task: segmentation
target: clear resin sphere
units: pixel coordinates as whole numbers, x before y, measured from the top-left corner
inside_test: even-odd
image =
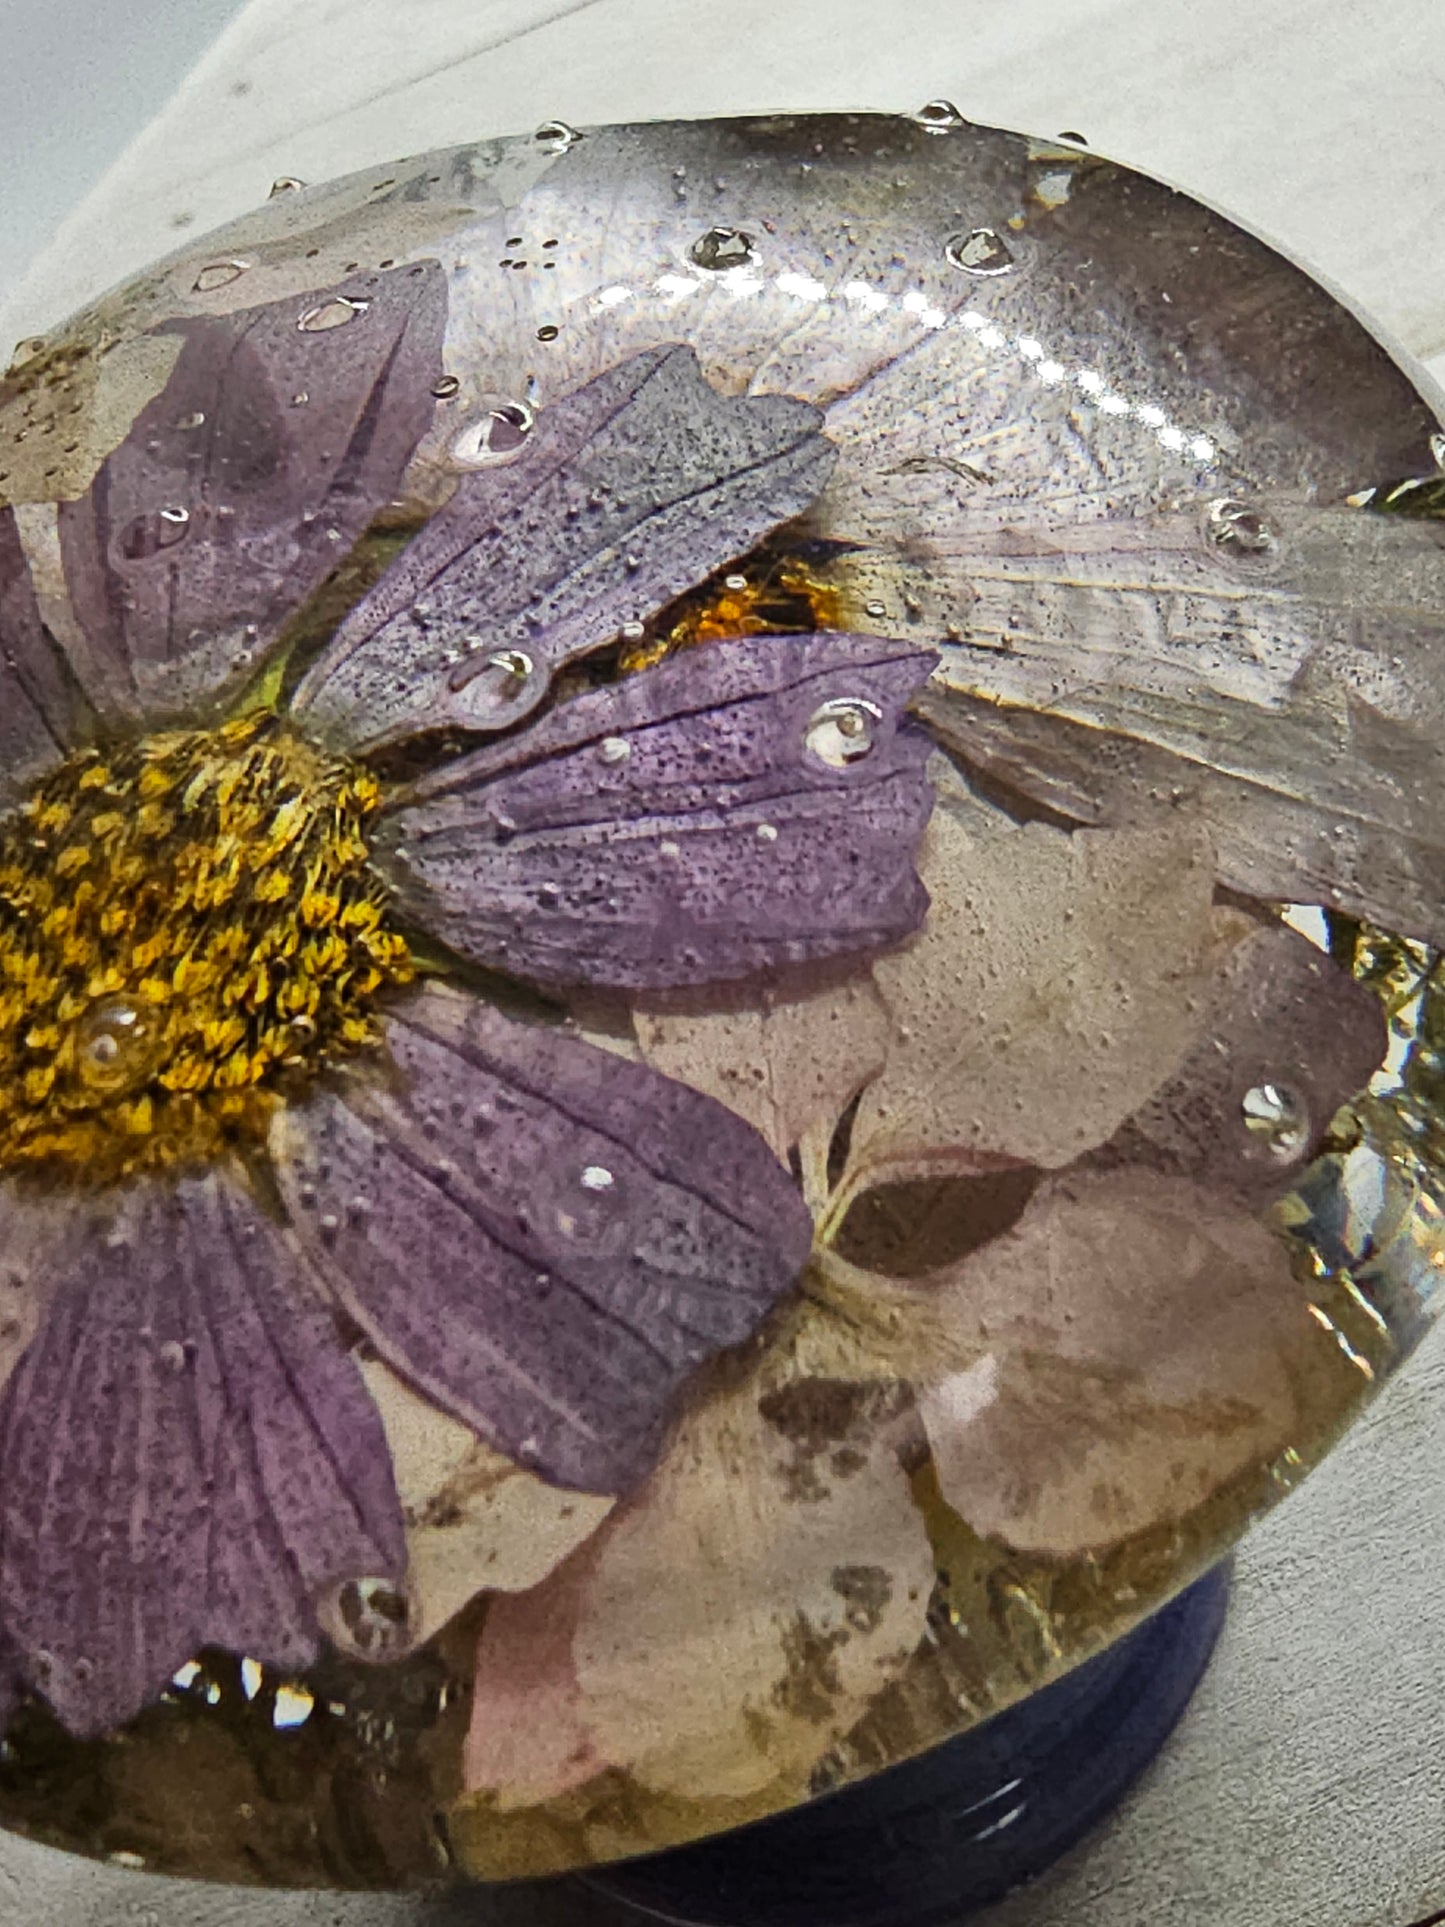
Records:
[[[1445,447],[1436,413],[1391,351],[1300,269],[1199,203],[1085,150],[973,126],[942,102],[917,114],[565,128],[422,156],[316,189],[280,181],[267,207],[175,255],[16,354],[0,406],[0,1822],[66,1848],[223,1881],[403,1887],[579,1868],[713,1834],[863,1776],[973,1725],[1103,1648],[1200,1574],[1320,1457],[1428,1325],[1440,1263],[1445,901]]]

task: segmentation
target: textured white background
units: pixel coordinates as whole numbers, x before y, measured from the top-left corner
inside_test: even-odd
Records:
[[[1045,134],[1079,129],[1095,148],[1166,176],[1265,230],[1347,292],[1445,379],[1445,3],[1428,0],[912,0],[905,13],[885,0],[249,0],[182,86],[0,303],[0,349],[196,231],[255,204],[280,172],[315,179],[418,149],[561,118],[577,122],[774,109],[913,108],[936,94],[953,98],[970,117]],[[1218,1661],[1174,1742],[1117,1819],[1044,1881],[990,1914],[986,1927],[1407,1927],[1445,1907],[1445,1344],[1438,1333],[1324,1469],[1250,1538],[1241,1554],[1236,1602]],[[149,1880],[0,1839],[0,1921],[11,1927],[612,1927],[612,1916],[594,1900],[480,1894],[431,1904],[377,1897],[251,1895]],[[28,59],[16,0],[0,0],[11,73]]]
[[[0,0],[0,24],[6,35],[7,55],[0,67],[0,286],[14,280],[78,199],[97,180],[116,153],[158,109],[243,0],[38,0]]]

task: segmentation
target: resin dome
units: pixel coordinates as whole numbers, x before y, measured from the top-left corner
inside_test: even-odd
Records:
[[[0,1821],[61,1846],[213,1879],[386,1887],[546,1873],[676,1844],[794,1804],[945,1739],[1095,1653],[1196,1577],[1313,1464],[1427,1326],[1440,1264],[1445,438],[1412,375],[1340,302],[1262,242],[1183,195],[1075,146],[975,127],[938,102],[911,119],[844,116],[567,129],[430,154],[315,189],[281,181],[266,208],[186,248],[18,353],[0,388],[0,1493]]]

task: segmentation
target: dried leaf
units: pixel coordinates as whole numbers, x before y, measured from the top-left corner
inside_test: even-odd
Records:
[[[553,1487],[486,1445],[471,1431],[414,1391],[377,1358],[362,1361],[362,1375],[381,1416],[406,1524],[410,1592],[416,1641],[425,1641],[482,1591],[521,1592],[537,1585],[593,1534],[612,1508],[612,1499]]]

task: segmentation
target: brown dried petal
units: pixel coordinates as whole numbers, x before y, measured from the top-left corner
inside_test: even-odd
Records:
[[[482,1637],[466,1771],[467,1787],[511,1806],[568,1791],[607,1765],[623,1768],[650,1790],[684,1796],[748,1796],[788,1773],[805,1774],[917,1648],[934,1574],[932,1556],[898,1453],[903,1430],[897,1397],[886,1388],[800,1376],[761,1394],[757,1379],[692,1414],[648,1490],[539,1590],[494,1601]],[[659,1584],[659,1574],[687,1574],[688,1584]],[[523,1697],[516,1686],[520,1670],[531,1684]]]
[[[12,504],[46,503],[83,496],[104,459],[123,441],[140,412],[163,390],[180,353],[181,341],[173,335],[125,334],[98,316],[76,317],[66,338],[53,342],[0,377],[0,467],[5,473],[3,496]]]
[[[1294,1374],[1329,1341],[1312,1318],[1282,1241],[1247,1213],[1185,1179],[1129,1168],[1062,1176],[1042,1186],[1017,1225],[938,1280],[953,1318],[988,1348],[971,1366],[922,1392],[919,1402],[944,1495],[971,1528],[1029,1552],[1066,1557],[1101,1548],[1158,1523],[1178,1520],[1250,1464],[1266,1464],[1292,1443],[1299,1422]]]
[[[381,1416],[405,1521],[415,1639],[423,1642],[482,1591],[521,1592],[536,1586],[594,1532],[613,1507],[611,1498],[553,1487],[486,1445],[475,1434],[413,1390],[375,1357],[361,1363],[362,1375]]]

